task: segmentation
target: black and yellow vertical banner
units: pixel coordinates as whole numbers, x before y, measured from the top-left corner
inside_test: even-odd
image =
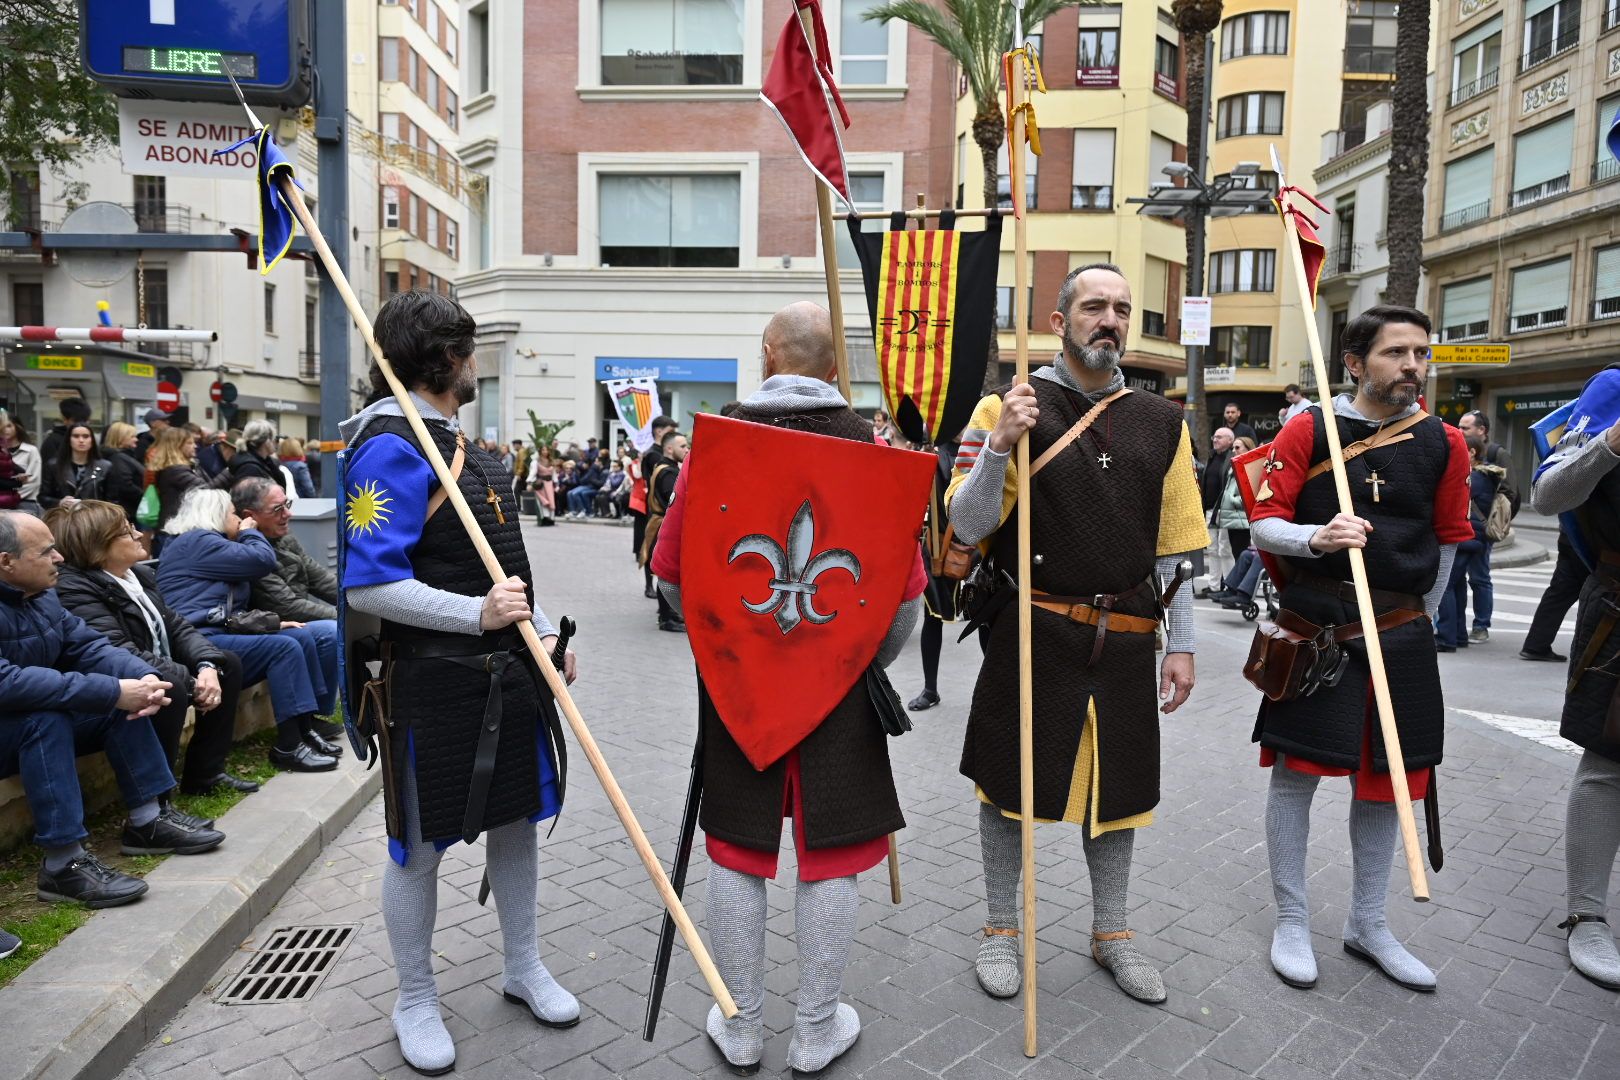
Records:
[[[861,266],[884,397],[890,413],[908,441],[932,444],[953,439],[966,424],[980,396],[993,322],[1002,218],[988,217],[983,232],[957,232],[954,212],[944,211],[937,229],[908,230],[903,214],[892,215],[889,231],[866,234],[854,218],[847,222]]]

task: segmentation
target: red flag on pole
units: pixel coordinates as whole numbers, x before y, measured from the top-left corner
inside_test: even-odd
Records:
[[[816,176],[848,203],[852,203],[839,127],[847,128],[851,123],[833,79],[829,46],[819,0],[795,0],[796,8],[781,33],[769,73],[762,86],[761,97],[786,128],[803,160]],[[809,11],[808,27],[797,12]]]
[[[1304,267],[1310,289],[1310,303],[1313,309],[1316,305],[1318,284],[1325,258],[1325,247],[1317,235],[1315,222],[1304,212],[1289,203],[1290,195],[1297,194],[1324,213],[1333,213],[1302,189],[1287,185],[1280,190],[1274,203],[1281,214],[1294,216]]]

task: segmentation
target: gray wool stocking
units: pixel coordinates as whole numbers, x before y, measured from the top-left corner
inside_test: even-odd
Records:
[[[1565,848],[1569,914],[1605,918],[1609,881],[1620,842],[1620,763],[1588,750],[1583,753],[1573,777],[1567,808]],[[1620,990],[1620,956],[1610,927],[1603,922],[1581,921],[1569,929],[1568,950],[1572,963],[1581,974],[1607,988]]]
[[[724,1019],[717,1004],[711,1008],[705,1025],[708,1034],[730,1064],[741,1066],[757,1065],[763,1054],[763,1023],[766,903],[766,879],[738,872],[711,862],[708,876],[707,927],[715,965],[738,1010],[732,1019]]]
[[[1411,990],[1432,991],[1437,984],[1434,972],[1405,949],[1388,928],[1385,917],[1387,893],[1397,842],[1398,822],[1395,804],[1355,799],[1353,778],[1349,822],[1353,867],[1353,887],[1349,914],[1344,929],[1344,949],[1378,966],[1391,980]]]
[[[804,1072],[818,1072],[849,1049],[860,1035],[860,1022],[854,1007],[838,1000],[856,929],[859,897],[855,875],[797,883],[795,930],[799,964],[799,983],[795,1024],[787,1055],[790,1068]]]
[[[1093,838],[1083,825],[1085,852],[1093,895],[1093,933],[1092,952],[1096,961],[1111,972],[1120,988],[1137,1001],[1160,1003],[1166,999],[1166,992],[1160,975],[1127,936],[1107,937],[1127,933],[1128,891],[1134,844],[1134,829],[1121,829],[1104,833]]]
[[[488,830],[486,834],[486,867],[501,929],[504,957],[504,995],[508,1000],[525,1004],[538,1022],[551,1027],[571,1027],[579,1021],[580,1011],[578,1000],[555,981],[538,955],[536,922],[537,870],[538,864],[536,826],[531,821],[519,820]]]
[[[1271,965],[1286,984],[1304,989],[1315,985],[1319,974],[1311,941],[1306,886],[1311,804],[1321,778],[1293,770],[1279,760],[1271,768],[1266,813],[1267,848],[1277,914],[1271,950]]]
[[[432,967],[432,942],[437,906],[437,875],[441,854],[421,838],[414,774],[408,766],[400,774],[400,799],[409,854],[406,867],[388,857],[383,878],[381,907],[394,961],[399,989],[392,1017],[403,1058],[417,1071],[432,1075],[447,1072],[455,1062],[455,1047],[441,1017]]]
[[[979,822],[989,927],[1016,930],[1019,926],[1017,897],[1021,872],[1021,823],[1004,815],[996,805],[980,802]],[[1005,998],[1016,995],[1021,985],[1019,942],[1016,935],[987,933],[980,945],[975,964],[976,975],[983,989],[993,997]]]

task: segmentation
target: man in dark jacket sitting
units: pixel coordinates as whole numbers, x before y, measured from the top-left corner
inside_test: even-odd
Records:
[[[278,569],[252,581],[250,604],[255,608],[274,611],[285,620],[306,623],[336,619],[337,580],[334,572],[309,555],[289,530],[293,501],[279,485],[258,476],[238,481],[231,489],[232,502],[239,516],[252,517],[277,554]]]
[[[159,803],[175,782],[147,717],[167,704],[169,687],[146,662],[113,646],[64,609],[52,591],[61,557],[46,526],[29,515],[0,511],[0,760],[0,777],[19,773],[36,823],[36,841],[46,852],[36,891],[41,901],[78,900],[93,908],[128,903],[146,892],[147,883],[109,869],[81,845],[87,835],[75,765],[78,753],[106,752],[130,815],[122,833],[122,850],[127,854],[162,853],[194,854],[217,847],[225,837],[214,829],[193,825]]]

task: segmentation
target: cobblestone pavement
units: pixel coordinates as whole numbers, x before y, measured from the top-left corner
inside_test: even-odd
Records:
[[[1388,911],[1397,934],[1440,972],[1438,994],[1410,994],[1341,952],[1337,935],[1348,902],[1349,864],[1344,785],[1325,783],[1316,805],[1310,888],[1321,981],[1311,992],[1283,987],[1266,963],[1272,907],[1262,827],[1265,780],[1249,738],[1256,696],[1237,674],[1251,630],[1238,616],[1200,603],[1200,682],[1191,704],[1164,722],[1164,798],[1156,824],[1139,835],[1131,899],[1139,945],[1163,967],[1170,998],[1159,1008],[1130,1002],[1087,954],[1089,886],[1077,832],[1057,825],[1039,829],[1040,1057],[1024,1058],[1020,1002],[994,1002],[978,990],[970,966],[983,916],[975,806],[956,765],[977,649],[947,643],[940,708],[916,716],[916,731],[891,743],[909,826],[901,836],[905,902],[892,907],[882,869],[864,876],[860,932],[844,988],[866,1025],[858,1045],[826,1075],[892,1078],[1222,1077],[1468,1080],[1620,1077],[1620,998],[1573,974],[1563,953],[1563,810],[1574,757],[1477,719],[1506,709],[1543,721],[1555,715],[1562,673],[1555,665],[1519,663],[1516,632],[1460,655],[1466,665],[1445,667],[1452,710],[1443,778],[1447,865],[1432,878],[1433,904],[1412,904],[1398,866]],[[498,993],[501,962],[496,913],[475,903],[484,852],[458,845],[445,854],[435,949],[438,982],[461,1076],[574,1078],[723,1076],[699,1027],[710,1003],[688,955],[678,946],[656,1042],[643,1042],[639,1032],[659,913],[650,884],[577,752],[567,812],[541,849],[540,923],[545,962],[583,1000],[584,1022],[563,1033],[542,1028]],[[130,1066],[126,1078],[305,1077],[315,1080],[407,1075],[388,1021],[396,984],[377,905],[384,850],[380,801],[325,850],[242,948],[251,949],[278,926],[359,923],[359,933],[313,999],[298,1005],[222,1006],[201,995]],[[575,697],[659,853],[671,851],[685,788],[696,703],[685,637],[659,632],[628,556],[628,530],[572,525],[529,532],[548,613],[577,617],[583,676]],[[796,978],[791,889],[770,888],[766,1073],[784,1072]],[[688,892],[692,916],[702,925],[705,866],[699,853]],[[893,670],[903,697],[919,686],[914,649]]]

